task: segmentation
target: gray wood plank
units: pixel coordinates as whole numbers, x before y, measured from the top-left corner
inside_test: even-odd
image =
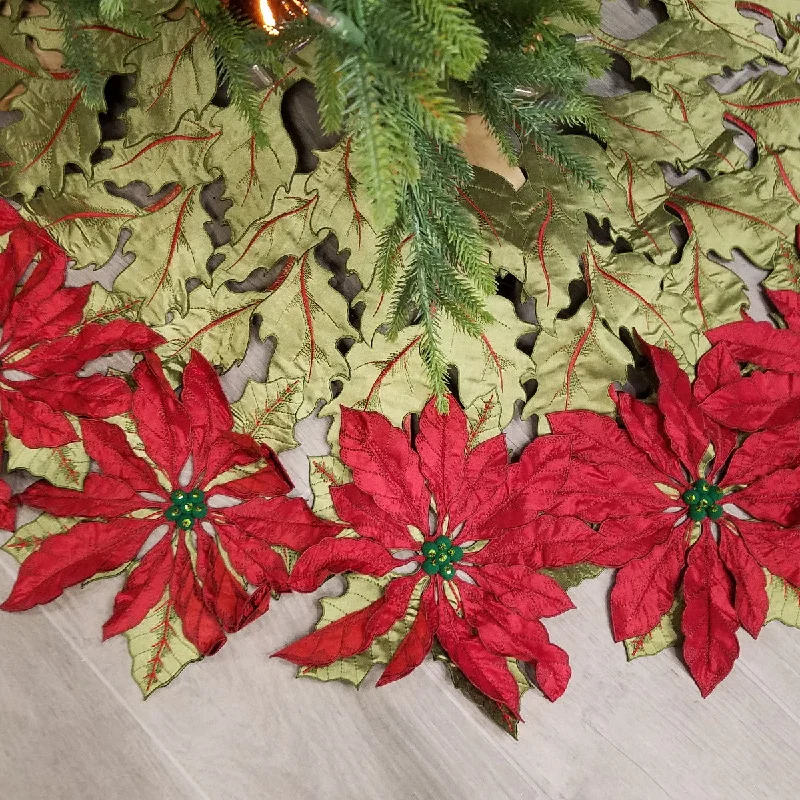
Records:
[[[43,611],[36,610],[17,615],[3,613],[0,628],[0,797],[5,800],[129,800],[142,797],[175,800],[202,800],[206,794],[184,774],[182,768],[163,750],[119,702],[114,688],[76,651]],[[5,597],[12,584],[6,562],[0,570],[0,594]]]

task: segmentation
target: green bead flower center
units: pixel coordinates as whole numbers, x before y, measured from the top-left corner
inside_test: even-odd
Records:
[[[183,530],[190,530],[196,520],[203,519],[208,512],[204,494],[199,488],[191,491],[176,490],[171,493],[170,498],[173,504],[165,511],[165,517],[170,521],[175,523],[177,527]]]
[[[463,551],[461,547],[453,543],[451,539],[443,535],[434,540],[423,543],[421,551],[425,559],[421,567],[427,574],[432,576],[438,574],[446,580],[452,580],[456,573],[455,564],[463,558]]]
[[[700,478],[687,491],[683,493],[682,498],[687,504],[689,517],[695,521],[700,521],[706,518],[717,521],[724,513],[722,506],[717,503],[724,495],[723,491],[716,486]]]

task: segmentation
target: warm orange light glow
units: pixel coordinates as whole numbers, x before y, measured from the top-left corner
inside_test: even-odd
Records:
[[[260,0],[260,10],[262,22],[262,26],[272,35],[278,35],[277,23],[271,8],[267,0]]]

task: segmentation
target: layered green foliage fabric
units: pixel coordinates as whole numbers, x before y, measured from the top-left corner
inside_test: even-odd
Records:
[[[363,196],[347,139],[316,153],[311,172],[299,172],[297,150],[280,113],[285,94],[311,75],[302,51],[295,56],[282,82],[262,90],[260,111],[271,145],[258,148],[251,130],[233,108],[217,105],[215,63],[192,14],[158,22],[158,36],[147,40],[112,30],[95,31],[98,64],[109,74],[126,75],[122,136],[111,135],[58,71],[43,69],[25,39],[47,52],[64,48],[47,17],[0,17],[0,80],[11,122],[0,131],[0,193],[21,203],[22,213],[46,229],[91,278],[116,252],[116,269],[104,270],[86,311],[140,320],[167,339],[156,351],[175,384],[195,348],[222,373],[241,363],[254,337],[271,343],[272,353],[265,381],[251,381],[233,407],[237,428],[279,452],[296,446],[294,425],[314,411],[331,420],[329,439],[334,455],[310,461],[316,512],[324,516],[329,476],[344,467],[335,459],[341,406],[379,411],[396,425],[423,408],[430,395],[420,347],[423,331],[412,323],[393,341],[386,336],[392,305],[376,276],[377,226]],[[478,338],[442,324],[442,344],[449,366],[450,388],[466,410],[476,442],[497,434],[516,415],[535,417],[542,433],[545,413],[576,408],[613,413],[608,384],[640,381],[635,337],[670,350],[689,373],[708,346],[705,330],[738,319],[748,300],[744,282],[729,266],[737,253],[764,271],[769,288],[799,290],[800,142],[795,121],[800,95],[800,24],[796,0],[764,0],[764,4],[727,0],[663,0],[669,17],[634,41],[594,31],[598,44],[630,66],[631,90],[600,100],[610,134],[605,142],[573,131],[571,144],[591,162],[605,187],[598,193],[582,188],[544,154],[523,143],[520,164],[527,180],[518,191],[499,175],[479,168],[462,202],[478,219],[499,289],[487,305],[494,320]],[[23,467],[59,486],[80,486],[90,463],[79,442],[56,450],[31,451],[9,440],[10,468]],[[370,666],[354,660],[313,676],[359,682]],[[637,655],[658,651],[676,638],[668,617],[659,634],[631,649]],[[725,71],[746,69],[737,89],[723,95],[715,89]],[[382,587],[350,581],[351,596],[369,599]],[[323,611],[329,621],[359,605],[330,601]],[[563,576],[570,586],[585,576]],[[387,657],[375,647],[375,663]]]

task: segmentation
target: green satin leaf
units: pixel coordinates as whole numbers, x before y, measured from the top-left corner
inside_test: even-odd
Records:
[[[30,522],[18,528],[12,537],[1,548],[21,563],[32,553],[40,547],[41,543],[52,536],[67,532],[78,520],[78,518],[68,517],[56,517],[43,513]]]
[[[130,96],[137,104],[127,111],[124,118],[127,126],[125,146],[133,146],[145,141],[156,131],[165,133],[175,130],[183,115],[190,114],[190,119],[199,120],[204,109],[210,104],[216,90],[216,68],[210,44],[204,34],[199,20],[189,8],[184,8],[180,19],[164,19],[155,26],[155,36],[135,49],[126,60],[128,70],[137,72],[137,79]]]
[[[554,334],[542,330],[537,339],[533,356],[535,368],[533,375],[538,383],[536,393],[526,405],[523,414],[524,419],[536,413],[539,417],[554,411],[581,409],[591,409],[600,413],[614,413],[615,407],[608,395],[609,385],[616,381],[625,382],[627,368],[633,364],[633,356],[618,337],[604,325],[596,307],[586,301],[572,318],[560,321]]]
[[[789,584],[779,577],[764,570],[767,577],[766,590],[769,601],[768,613],[765,622],[777,620],[790,627],[800,628],[800,589]]]
[[[204,166],[212,176],[224,178],[226,188],[225,197],[233,203],[226,212],[225,219],[231,230],[233,241],[240,239],[255,219],[260,218],[272,205],[278,187],[289,188],[296,165],[297,157],[294,146],[282,123],[280,108],[284,89],[291,85],[292,76],[278,87],[265,88],[261,94],[261,123],[269,138],[269,146],[257,147],[252,130],[233,106],[213,111],[212,126],[220,132],[208,149]]]
[[[238,432],[250,435],[258,442],[268,446],[278,452],[298,446],[293,433],[297,411],[302,403],[304,386],[302,378],[291,379],[281,378],[266,383],[260,383],[252,380],[248,382],[241,399],[231,406],[235,424],[235,428]]]
[[[174,609],[174,604],[167,589],[159,602],[153,607],[139,624],[124,633],[132,661],[132,676],[146,698],[157,689],[168,684],[190,663],[201,659],[200,654],[195,647],[183,634],[181,621]]]
[[[670,647],[675,646],[681,639],[680,622],[683,611],[683,599],[678,597],[669,612],[663,616],[659,624],[651,631],[643,636],[624,640],[628,661],[643,656],[655,655]]]
[[[60,447],[31,449],[27,447],[19,440],[7,432],[5,443],[5,449],[8,454],[7,470],[24,469],[34,475],[45,479],[55,486],[72,489],[81,489],[90,467],[90,460],[80,441],[69,443]],[[74,428],[79,431],[76,418],[70,418]]]
[[[32,197],[39,186],[49,187],[52,192],[61,193],[65,184],[64,169],[67,163],[76,164],[86,175],[91,173],[91,156],[100,143],[100,129],[96,113],[87,108],[69,80],[58,80],[51,77],[34,77],[25,81],[25,91],[11,101],[11,110],[21,112],[22,119],[0,130],[0,148],[7,153],[10,164],[4,171],[0,190],[7,195],[21,194],[26,198]]]
[[[94,178],[96,182],[109,181],[121,187],[135,181],[144,181],[150,186],[151,192],[156,193],[168,184],[179,184],[183,186],[194,186],[211,182],[213,178],[204,165],[204,160],[222,133],[214,107],[205,110],[198,120],[189,115],[181,119],[177,128],[167,134],[154,133],[135,145],[127,147],[121,139],[105,143],[104,148],[110,149],[111,157],[99,163],[95,168]]]
[[[36,222],[46,228],[50,234],[65,250],[75,262],[75,268],[82,268],[93,264],[99,267],[111,257],[117,247],[120,234],[138,215],[146,213],[127,200],[109,195],[101,185],[91,184],[83,174],[73,173],[65,176],[63,190],[56,193],[49,187],[27,202],[25,209]]]
[[[334,456],[318,456],[309,458],[309,479],[313,497],[312,509],[316,515],[324,519],[338,521],[330,492],[331,487],[351,482],[352,476],[350,471],[341,460]]]
[[[554,579],[565,591],[578,586],[584,581],[592,579],[600,575],[604,570],[604,568],[588,563],[583,563],[574,565],[550,570],[540,570]]]
[[[378,411],[399,427],[407,413],[419,413],[431,395],[419,350],[420,332],[417,326],[410,326],[401,332],[396,341],[390,341],[382,333],[374,333],[371,347],[365,342],[358,342],[346,355],[351,379],[344,382],[341,394],[323,409],[322,415],[334,417],[329,439],[335,450],[338,446],[339,409],[343,406],[365,410]],[[490,391],[497,391],[500,408],[500,425],[505,426],[512,419],[515,402],[523,398],[522,382],[527,379],[531,367],[529,358],[515,346],[519,338],[537,329],[516,317],[510,302],[498,296],[488,298],[487,306],[495,321],[487,325],[482,336],[476,338],[456,330],[447,318],[441,321],[441,346],[447,360],[457,370],[459,398],[467,406]],[[375,314],[368,307],[362,319],[362,331],[366,320]]]

